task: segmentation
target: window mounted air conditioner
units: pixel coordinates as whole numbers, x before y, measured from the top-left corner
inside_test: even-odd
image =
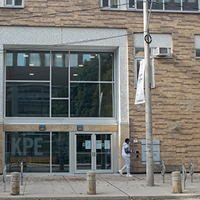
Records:
[[[156,56],[159,57],[164,57],[169,56],[169,49],[166,47],[157,47],[156,50]]]

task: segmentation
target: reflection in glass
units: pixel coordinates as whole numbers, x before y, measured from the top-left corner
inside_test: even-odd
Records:
[[[183,0],[183,10],[185,10],[198,11],[199,10],[198,7],[198,0]]]
[[[200,57],[200,49],[196,49],[196,57]]]
[[[143,0],[137,0],[137,9],[143,9]]]
[[[34,67],[40,67],[41,65],[40,57],[39,53],[30,53],[29,67],[30,66],[34,66],[32,67],[36,66]]]
[[[68,100],[52,100],[52,117],[68,117]]]
[[[49,84],[47,83],[7,83],[6,86],[6,116],[9,117],[49,117]]]
[[[52,132],[52,172],[69,172],[69,132]]]
[[[91,170],[91,145],[92,147],[91,139],[91,135],[87,134],[79,134],[75,137],[77,137],[77,141],[76,142],[77,146],[76,153],[76,162],[77,164],[76,169],[79,170]]]
[[[181,10],[181,0],[165,0],[165,10]]]
[[[22,5],[22,0],[15,0],[15,5]]]
[[[110,0],[110,7],[113,8],[117,8],[118,7],[117,4],[117,0]]]
[[[6,53],[6,66],[11,67],[13,66],[13,53]]]
[[[163,10],[163,0],[154,0],[153,4],[152,9],[159,9],[159,10]],[[150,8],[150,5],[149,5],[149,8]],[[150,4],[150,3],[149,4]]]
[[[73,81],[98,81],[99,79],[99,58],[98,54],[94,54],[76,53],[71,53],[70,58],[70,80]]]
[[[108,0],[103,0],[103,7],[108,7]]]
[[[99,106],[100,110],[99,117],[113,117],[113,84],[108,83],[106,84],[101,84],[101,90]]]
[[[93,83],[74,83],[72,84],[71,85],[71,96],[70,107],[71,117],[98,117],[99,105],[99,84]]]
[[[50,172],[50,134],[47,132],[6,132],[5,137],[6,135],[5,144],[5,162],[7,166],[7,171],[10,172],[20,172],[21,162],[22,160],[23,164],[23,168],[24,172]]]
[[[12,5],[12,0],[6,0],[6,5]]]
[[[129,0],[129,8],[135,8],[135,0]]]
[[[52,55],[54,65],[52,67],[52,97],[60,97],[65,98],[63,97],[68,97],[68,53],[66,52],[62,52],[56,53],[58,52],[53,52]]]
[[[111,169],[111,135],[109,134],[97,134],[96,137],[96,168],[99,169]]]
[[[44,52],[24,52],[7,51],[6,55],[8,55],[9,59],[9,63],[7,62],[9,65],[6,65],[6,79],[9,80],[50,80],[50,67],[45,64],[47,64],[47,60],[45,60],[49,57],[50,53]],[[11,54],[13,54],[13,61],[11,59],[10,53]],[[11,62],[13,62],[14,63],[10,66]]]
[[[103,81],[113,81],[113,53],[101,53],[100,56],[100,62],[101,60],[100,65],[100,78],[101,76],[100,80]]]
[[[25,54],[27,53],[18,53],[17,56],[17,66],[26,66],[26,59],[28,55]]]

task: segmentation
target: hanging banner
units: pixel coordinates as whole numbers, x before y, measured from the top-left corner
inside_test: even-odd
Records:
[[[137,87],[135,100],[135,104],[140,104],[145,103],[144,90],[144,74],[145,70],[144,59],[140,61],[140,66],[138,78]]]

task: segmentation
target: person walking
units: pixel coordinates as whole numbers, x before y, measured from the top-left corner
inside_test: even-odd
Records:
[[[119,170],[120,175],[122,175],[124,170],[127,169],[127,173],[126,177],[132,177],[132,175],[130,173],[130,153],[133,151],[129,149],[129,146],[130,142],[129,138],[126,138],[124,144],[123,142],[122,151],[122,156],[124,159],[126,164],[123,166],[121,170]]]

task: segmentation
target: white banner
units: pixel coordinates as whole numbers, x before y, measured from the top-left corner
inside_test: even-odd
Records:
[[[140,61],[140,66],[138,78],[137,87],[135,100],[135,104],[140,104],[145,103],[144,90],[144,74],[145,70],[144,59]]]

